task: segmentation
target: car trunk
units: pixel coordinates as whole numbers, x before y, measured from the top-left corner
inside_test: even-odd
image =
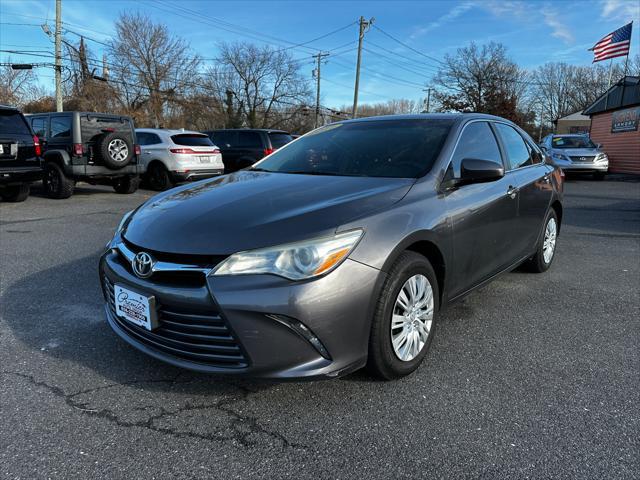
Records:
[[[5,168],[24,167],[26,160],[34,158],[35,156],[34,138],[28,125],[21,114],[15,110],[0,110],[0,168]]]
[[[87,153],[88,159],[90,164],[96,162],[98,157],[95,150],[98,141],[105,133],[116,132],[123,135],[134,145],[136,141],[134,134],[134,127],[130,119],[126,117],[87,114],[80,117],[80,123],[81,141],[83,148]],[[135,159],[131,163],[135,163]]]

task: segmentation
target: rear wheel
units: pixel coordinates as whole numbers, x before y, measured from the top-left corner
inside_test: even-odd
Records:
[[[48,197],[56,199],[65,199],[70,197],[73,193],[75,182],[67,177],[60,166],[52,162],[45,163],[44,171],[43,184],[44,190]]]
[[[139,177],[135,176],[126,176],[118,179],[114,182],[113,187],[116,193],[123,194],[131,194],[138,190],[139,184]]]
[[[27,183],[18,185],[14,185],[6,187],[2,190],[0,190],[0,196],[4,200],[10,202],[23,202],[28,196],[30,192],[30,185]]]
[[[163,191],[173,187],[173,182],[169,173],[169,172],[163,164],[159,163],[153,163],[149,166],[146,177],[147,182],[152,189],[158,191]]]
[[[387,380],[401,377],[409,374],[416,370],[427,353],[435,332],[436,318],[439,308],[439,296],[437,280],[432,266],[425,257],[414,252],[407,251],[402,254],[390,269],[375,310],[369,345],[368,369],[375,375]]]
[[[537,247],[536,252],[524,265],[527,270],[536,273],[542,273],[549,269],[555,255],[556,244],[559,226],[558,223],[557,215],[553,209],[550,209],[545,219],[543,235]]]

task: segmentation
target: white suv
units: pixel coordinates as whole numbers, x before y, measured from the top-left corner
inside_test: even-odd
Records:
[[[169,189],[177,182],[196,180],[219,175],[225,171],[220,150],[215,146],[207,135],[195,131],[162,129],[143,129],[136,129],[137,142],[141,146],[142,162],[148,170],[145,176],[146,183],[153,189],[159,191]]]

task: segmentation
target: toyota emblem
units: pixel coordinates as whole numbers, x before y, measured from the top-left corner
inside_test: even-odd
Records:
[[[136,254],[131,263],[133,271],[138,277],[143,278],[147,278],[151,276],[153,272],[155,261],[151,255],[145,252],[140,252]]]

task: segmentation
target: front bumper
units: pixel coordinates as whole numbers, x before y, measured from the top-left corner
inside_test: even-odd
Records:
[[[356,370],[366,363],[370,325],[374,300],[384,278],[385,273],[349,259],[325,277],[305,282],[292,282],[272,275],[257,275],[190,278],[152,275],[149,279],[141,279],[132,274],[130,267],[117,250],[109,250],[101,257],[99,270],[106,303],[105,309],[108,322],[114,331],[131,345],[153,357],[173,365],[201,372],[284,379],[297,378],[336,377]],[[160,326],[151,333],[116,316],[112,308],[109,286],[115,284],[155,297]],[[319,341],[325,349],[324,355],[309,341],[277,317],[302,323]],[[216,335],[209,337],[193,333],[199,328],[203,334],[215,329]]]
[[[608,161],[589,162],[581,162],[567,161],[554,159],[553,162],[563,170],[566,172],[607,172],[609,164]]]

